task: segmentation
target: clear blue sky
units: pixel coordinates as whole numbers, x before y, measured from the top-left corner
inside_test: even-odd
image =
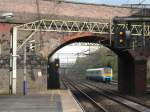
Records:
[[[144,0],[65,0],[68,1],[72,1],[77,2],[88,3],[101,4],[115,5],[129,4],[137,4],[142,1]],[[142,3],[145,4],[150,4],[150,0],[146,0]]]

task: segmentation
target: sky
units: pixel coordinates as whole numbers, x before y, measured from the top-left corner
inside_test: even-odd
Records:
[[[95,51],[102,46],[89,46],[91,47],[87,46],[72,46],[68,45],[64,47],[59,50],[53,55],[53,59],[58,58],[60,59],[60,63],[68,63],[68,62],[70,63],[74,63],[75,62],[77,57],[80,56],[80,57],[87,56],[83,54],[87,54],[90,52],[88,51],[92,51],[89,53],[91,53]],[[80,55],[77,54],[80,53]]]
[[[72,1],[77,2],[88,3],[101,4],[113,5],[117,5],[128,4],[137,4],[142,1],[144,0],[65,0],[68,1]],[[150,4],[150,0],[146,0],[142,3],[145,4]]]

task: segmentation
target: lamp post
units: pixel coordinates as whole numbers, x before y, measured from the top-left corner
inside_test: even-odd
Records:
[[[26,53],[27,52],[26,47],[26,43],[24,46],[24,71],[23,84],[23,95],[26,95],[27,93],[27,84],[26,75],[27,71],[26,58],[27,58]]]

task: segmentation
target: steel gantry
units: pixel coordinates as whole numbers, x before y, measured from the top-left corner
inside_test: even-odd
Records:
[[[76,21],[72,21],[56,20],[49,20],[43,19],[41,20],[40,20],[33,22],[21,25],[16,27],[19,30],[36,31],[48,31],[65,32],[89,32],[101,34],[109,34],[110,32],[110,26],[111,24],[112,34],[114,33],[114,25],[106,22],[88,22]],[[134,35],[143,35],[143,30],[145,36],[150,36],[150,25],[145,25],[143,28],[143,25],[132,24],[130,27],[131,34]],[[117,24],[117,29],[124,29],[128,30],[128,25],[126,24]]]
[[[11,42],[11,48],[12,50],[10,60],[10,68],[12,68],[12,71],[10,71],[10,75],[11,79],[10,83],[13,83],[11,84],[10,84],[12,88],[12,93],[15,94],[16,94],[16,87],[17,69],[17,53],[26,43],[35,33],[39,31],[50,32],[85,32],[89,32],[97,34],[107,34],[111,35],[114,34],[114,25],[110,22],[91,22],[77,21],[73,21],[55,20],[51,20],[41,19],[43,20],[38,20],[33,22],[13,27],[13,30]],[[144,35],[149,37],[150,35],[150,25],[144,25],[144,28],[143,25],[136,25],[136,24],[130,26],[131,35],[143,35],[144,32]],[[17,37],[18,31],[32,31],[32,32],[24,41],[19,47],[17,44]],[[117,29],[128,29],[128,26],[125,24],[118,24],[117,27]]]

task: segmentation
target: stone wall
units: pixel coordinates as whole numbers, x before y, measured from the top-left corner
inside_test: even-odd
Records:
[[[9,70],[7,69],[0,69],[0,93],[4,94],[8,94],[9,92]]]
[[[27,75],[27,82],[28,88],[27,86],[28,90],[27,89],[28,93],[28,94],[33,93],[34,93],[47,90],[47,79],[46,68],[45,70],[37,69],[28,69],[27,72],[26,77]],[[9,70],[7,69],[0,69],[0,94],[9,94]],[[17,72],[17,94],[23,94],[23,75],[24,77],[23,69],[18,69]]]
[[[27,71],[26,77],[27,75],[27,82],[28,94],[33,93],[34,93],[47,90],[47,75],[45,71],[42,73],[41,74],[41,69],[32,69],[32,66],[30,70],[29,68]],[[23,75],[24,75],[23,73],[23,69],[19,69],[17,73],[17,93],[21,93],[22,95],[23,89]]]

